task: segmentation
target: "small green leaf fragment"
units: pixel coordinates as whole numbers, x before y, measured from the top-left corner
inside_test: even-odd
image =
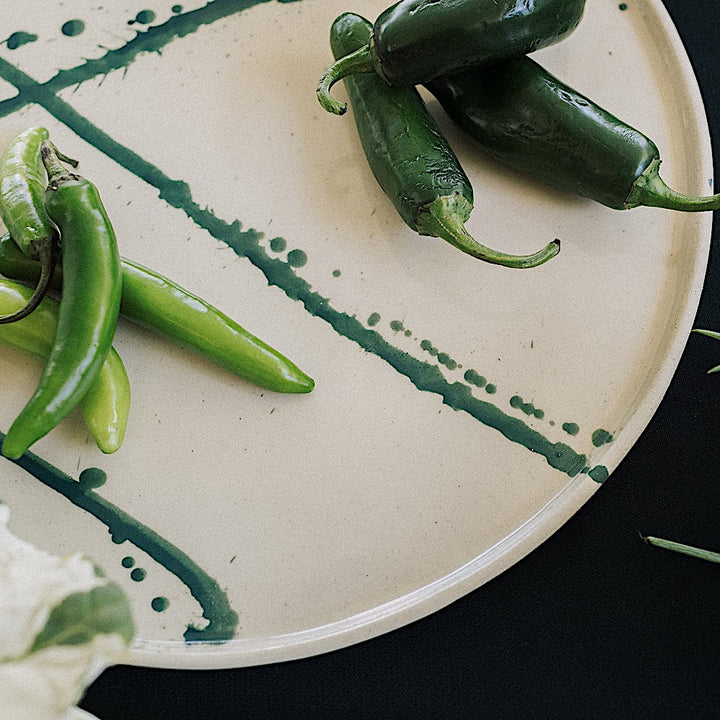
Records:
[[[696,328],[694,327],[693,332],[720,340],[720,332]]]
[[[128,600],[119,586],[114,583],[108,583],[93,588],[89,591],[72,594],[63,599],[61,603],[53,608],[43,629],[36,637],[29,652],[36,652],[48,647],[60,645],[80,645],[88,643],[98,634],[117,634],[129,643],[134,634],[134,626]]]
[[[648,543],[655,546],[694,557],[716,563],[720,563],[720,553],[715,552],[672,541],[654,537],[644,537],[643,540]]]

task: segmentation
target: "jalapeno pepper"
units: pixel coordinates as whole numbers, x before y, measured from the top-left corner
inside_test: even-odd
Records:
[[[308,393],[314,388],[314,381],[285,356],[252,334],[211,304],[184,289],[169,279],[126,258],[121,258],[122,296],[120,311],[126,318],[196,352],[236,375],[267,389],[284,393]],[[25,282],[35,282],[39,272],[38,263],[25,257],[8,234],[0,238],[0,274]],[[59,287],[61,268],[57,269],[54,284]]]
[[[451,118],[463,129],[490,155],[539,180],[592,199],[613,209],[628,209],[643,205],[686,211],[714,210],[720,207],[720,195],[701,197],[684,195],[669,188],[659,176],[661,160],[658,148],[650,139],[556,78],[532,59],[525,57],[505,61],[489,67],[469,69],[433,80],[427,86]]]
[[[318,98],[325,109],[336,114],[345,113],[346,106],[329,96],[332,85],[347,75],[366,72],[377,72],[391,86],[411,86],[427,82],[434,78],[469,66],[495,62],[509,57],[520,56],[559,41],[578,25],[584,10],[585,0],[402,0],[381,13],[374,24],[371,38],[359,48],[341,55],[321,78],[317,90]]]
[[[512,255],[496,251],[482,245],[470,236],[464,226],[473,207],[473,192],[469,181],[452,150],[414,88],[393,88],[375,75],[348,76],[345,81],[359,136],[371,169],[384,192],[390,197],[403,220],[419,234],[439,237],[471,256],[491,263],[518,268],[534,267],[557,255],[560,241],[554,241],[541,250],[530,255]],[[366,43],[371,31],[371,24],[359,15],[347,13],[337,18],[331,27],[331,46],[335,56],[341,56]]]
[[[123,362],[116,350],[111,348],[102,367],[79,404],[85,422],[99,449],[105,453],[113,453],[120,448],[125,434],[130,406],[130,386]],[[58,321],[58,303],[49,296],[40,301],[32,315],[12,324],[0,326],[0,342],[40,360],[46,360],[50,353]],[[0,312],[10,313],[25,305],[31,296],[31,291],[23,285],[7,280],[0,280]]]
[[[28,315],[45,295],[56,260],[58,231],[44,208],[44,195],[46,184],[45,170],[40,157],[41,143],[48,139],[48,131],[43,127],[32,127],[21,133],[11,141],[0,160],[0,215],[6,227],[25,254],[41,262],[42,270],[35,293],[29,298],[27,304],[10,315],[0,316],[0,323],[10,323]]]
[[[42,144],[42,158],[48,174],[48,186],[45,196],[45,205],[50,217],[59,229],[62,247],[63,282],[57,329],[52,349],[36,390],[7,433],[2,450],[4,456],[17,459],[35,442],[49,432],[78,404],[95,378],[111,347],[119,311],[121,292],[120,261],[114,232],[97,189],[89,180],[68,172],[61,164],[51,144],[46,140]]]

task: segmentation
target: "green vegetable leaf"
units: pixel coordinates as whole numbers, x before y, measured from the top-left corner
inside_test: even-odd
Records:
[[[60,604],[53,608],[43,629],[37,636],[29,652],[34,652],[56,645],[81,645],[89,642],[98,634],[119,634],[128,644],[134,635],[134,626],[128,601],[120,587],[113,583],[108,583],[84,592],[75,593],[65,597]]]
[[[717,332],[709,330],[694,328],[693,332],[717,339],[720,339],[720,332]]]
[[[665,549],[694,557],[716,563],[720,563],[720,554],[715,552],[677,542],[649,536],[642,539],[652,545]]]

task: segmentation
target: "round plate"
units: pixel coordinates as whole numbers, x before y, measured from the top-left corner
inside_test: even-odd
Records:
[[[13,532],[54,552],[85,551],[128,591],[139,628],[131,663],[184,669],[239,666],[303,657],[363,640],[426,615],[488,581],[541,543],[594,494],[637,439],[663,397],[691,329],[707,262],[712,216],[646,209],[618,212],[531,182],[483,156],[432,106],[474,185],[476,204],[467,227],[482,243],[523,254],[561,237],[562,253],[540,268],[520,271],[487,265],[405,227],[377,186],[362,155],[351,115],[336,118],[321,110],[313,90],[331,57],[327,35],[334,17],[348,8],[337,0],[146,3],[142,12],[130,13],[124,4],[5,0],[14,25],[0,52],[0,139],[4,143],[28,125],[44,124],[55,141],[99,187],[118,235],[122,254],[160,271],[219,307],[313,375],[318,385],[310,395],[281,395],[259,389],[122,319],[114,342],[130,374],[134,402],[124,447],[111,457],[97,451],[75,412],[17,463],[0,461],[0,497],[11,506]],[[688,60],[660,1],[594,0],[575,34],[537,56],[554,73],[654,139],[661,151],[665,181],[685,193],[709,193],[712,165],[702,104]],[[6,430],[32,391],[41,368],[5,349],[0,356],[3,384],[0,429]],[[384,4],[371,0],[363,10],[373,20]]]

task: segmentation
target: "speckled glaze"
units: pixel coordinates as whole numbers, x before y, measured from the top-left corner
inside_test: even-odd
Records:
[[[54,5],[37,0],[6,0],[7,39],[0,47],[0,145],[31,125],[42,125],[101,191],[122,255],[162,273],[213,304],[289,357],[317,381],[312,394],[287,396],[263,390],[123,319],[113,341],[125,364],[134,395],[124,445],[110,457],[97,451],[78,412],[68,417],[17,463],[1,460],[0,498],[11,507],[13,531],[56,553],[86,550],[132,597],[138,632],[132,663],[177,668],[231,667],[297,658],[362,641],[430,613],[485,583],[535,548],[591,497],[617,466],[649,421],[669,384],[691,328],[706,265],[712,216],[642,208],[622,213],[528,180],[485,156],[450,123],[433,100],[428,104],[473,185],[475,208],[467,227],[475,238],[521,254],[556,236],[563,240],[560,254],[540,267],[521,271],[480,263],[435,238],[420,237],[403,223],[368,169],[352,119],[321,112],[315,94],[317,77],[332,60],[327,34],[335,17],[348,8],[338,0],[145,2],[130,14],[123,5],[73,0]],[[535,54],[550,71],[652,137],[662,154],[667,182],[685,192],[706,193],[712,182],[708,134],[700,97],[686,56],[660,0],[622,3],[594,0],[571,36]],[[1,349],[0,433],[5,433],[34,386],[38,374],[17,351]],[[386,7],[374,0],[361,10],[371,20]],[[623,80],[629,69],[643,80],[641,92]]]

